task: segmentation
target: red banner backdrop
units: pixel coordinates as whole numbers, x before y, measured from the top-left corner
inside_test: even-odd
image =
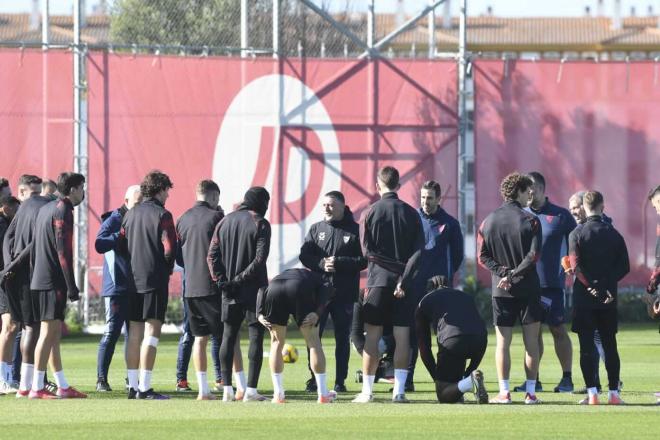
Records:
[[[268,217],[274,228],[268,269],[271,276],[297,263],[299,248],[310,224],[321,219],[321,197],[327,191],[340,189],[357,216],[376,198],[375,177],[376,169],[389,163],[400,170],[403,183],[402,198],[417,207],[420,183],[431,178],[440,181],[445,192],[444,206],[450,213],[456,213],[456,74],[454,62],[405,61],[301,60],[160,57],[91,53],[88,62],[89,92],[89,164],[90,234],[96,234],[102,212],[119,207],[127,186],[139,182],[145,173],[157,167],[171,176],[175,186],[166,205],[177,218],[194,203],[194,187],[200,179],[212,177],[222,187],[221,205],[228,212],[239,202],[248,186],[266,185],[272,196]],[[90,246],[91,266],[100,265],[101,259]]]
[[[660,157],[660,126],[657,122],[657,110],[660,103],[660,85],[656,63],[605,63],[579,62],[555,63],[547,62],[479,61],[475,63],[477,220],[481,220],[501,203],[498,189],[500,180],[515,169],[524,172],[536,170],[546,176],[549,199],[562,206],[567,206],[570,195],[581,189],[596,189],[604,193],[607,214],[613,218],[615,227],[626,237],[632,270],[625,283],[642,284],[648,277],[648,265],[653,264],[653,250],[656,215],[646,201],[647,191],[659,183]]]
[[[0,137],[2,152],[0,156],[0,176],[8,178],[15,194],[18,179],[21,174],[28,173],[55,179],[60,172],[71,170],[73,164],[72,147],[73,128],[72,124],[73,106],[72,56],[70,52],[3,49],[0,54]]]

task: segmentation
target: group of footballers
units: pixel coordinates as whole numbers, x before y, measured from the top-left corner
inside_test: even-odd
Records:
[[[273,387],[272,403],[285,403],[282,352],[291,315],[306,341],[311,377],[305,388],[318,394],[318,403],[329,403],[346,390],[351,339],[362,355],[362,389],[352,402],[371,403],[385,332],[393,341],[393,403],[408,403],[406,392],[414,391],[413,374],[418,354],[434,382],[439,403],[462,402],[464,393],[473,392],[477,403],[511,404],[509,377],[511,363],[509,351],[514,326],[520,322],[526,352],[524,366],[527,379],[516,391],[525,391],[525,404],[539,404],[539,365],[543,350],[540,323],[547,323],[564,373],[554,392],[575,392],[572,377],[572,346],[565,324],[564,289],[567,275],[574,278],[572,328],[580,343],[580,365],[586,388],[582,404],[598,404],[600,388],[598,373],[599,352],[603,357],[608,377],[608,404],[620,404],[620,363],[617,347],[617,283],[630,271],[625,241],[604,213],[604,196],[595,190],[573,194],[567,210],[548,201],[544,178],[539,172],[509,174],[501,183],[500,190],[504,203],[484,220],[478,231],[478,262],[492,273],[492,301],[499,393],[489,400],[480,366],[487,347],[487,329],[471,296],[452,287],[454,276],[463,261],[463,238],[459,222],[441,208],[440,184],[427,180],[420,189],[420,209],[415,209],[398,198],[399,172],[389,165],[379,170],[376,185],[379,198],[365,210],[358,225],[341,191],[331,191],[322,198],[323,221],[311,225],[300,251],[301,268],[289,269],[269,279],[266,269],[272,229],[265,217],[271,197],[266,188],[251,187],[234,211],[225,215],[219,205],[220,187],[212,180],[201,180],[196,187],[196,202],[176,222],[165,206],[173,182],[161,171],[150,171],[140,184],[128,187],[122,206],[104,215],[94,248],[104,256],[103,292],[107,327],[99,345],[97,391],[110,391],[108,372],[118,338],[125,327],[126,388],[129,399],[163,400],[170,398],[152,389],[151,378],[168,301],[168,284],[176,263],[183,268],[185,325],[177,365],[177,390],[188,390],[187,365],[192,355],[199,388],[197,400],[215,400],[207,376],[207,344],[211,338],[216,387],[224,401],[267,401],[257,390],[263,358],[263,340],[266,329],[271,339],[269,362]],[[35,399],[82,398],[88,397],[68,384],[63,371],[60,350],[61,331],[67,302],[80,299],[73,272],[73,209],[85,199],[85,176],[62,172],[56,184],[46,186],[38,176],[22,175],[14,199],[7,179],[0,179],[0,241],[2,245],[0,301],[0,393]],[[321,337],[329,316],[333,319],[336,365],[334,389],[329,389]],[[660,226],[655,265],[644,301],[660,315],[660,302],[655,294],[660,280]],[[249,341],[247,378],[240,348],[240,332],[245,321]],[[654,188],[648,197],[660,216],[660,187]],[[367,269],[366,287],[360,291],[360,273]],[[49,363],[55,383],[45,376]],[[432,334],[437,342],[437,356],[433,354]]]

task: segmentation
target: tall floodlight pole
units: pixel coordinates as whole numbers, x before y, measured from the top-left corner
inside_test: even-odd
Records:
[[[466,83],[467,79],[467,68],[468,62],[466,50],[467,42],[467,0],[461,0],[460,5],[459,32],[458,63],[458,115],[459,119],[458,146],[458,207],[459,221],[465,233],[471,233],[471,231],[465,231],[468,225],[467,204],[467,189],[468,167],[469,159],[467,149],[467,139],[466,139],[468,128],[467,113],[466,109],[467,91]]]
[[[80,39],[83,9],[83,0],[74,0],[73,19],[74,40],[73,49],[73,77],[74,81],[73,96],[74,105],[73,126],[74,160],[74,172],[82,174],[88,181],[87,148],[84,132],[86,128],[86,113],[83,101],[85,97],[85,85],[83,68],[85,54]],[[87,277],[87,250],[88,242],[87,238],[88,224],[88,198],[85,198],[74,212],[74,235],[75,247],[74,254],[76,282],[83,292],[83,321],[86,326],[89,322],[89,309]]]

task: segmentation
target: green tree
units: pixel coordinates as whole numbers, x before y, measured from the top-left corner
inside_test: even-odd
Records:
[[[236,0],[116,0],[112,8],[110,33],[112,42],[116,44],[229,47],[240,48],[240,2]],[[297,55],[301,47],[305,55],[319,56],[323,45],[327,56],[341,56],[345,50],[352,52],[360,50],[350,41],[297,0],[280,0],[280,11],[282,18],[280,42],[283,55]],[[249,0],[249,46],[258,49],[268,49],[272,47],[272,0]],[[350,13],[350,0],[345,0],[343,12],[335,14],[335,18],[345,24],[360,36],[364,38],[366,25],[363,17],[355,18]],[[330,2],[324,1],[321,6],[327,10]]]

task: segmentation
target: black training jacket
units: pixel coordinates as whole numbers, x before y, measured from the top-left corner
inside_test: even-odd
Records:
[[[220,282],[223,294],[223,301],[230,303],[242,303],[248,310],[256,310],[256,299],[259,288],[267,285],[268,281],[266,262],[269,253],[271,234],[270,223],[259,214],[242,205],[238,210],[229,214],[220,221],[215,229],[208,252],[207,261],[211,277],[216,283]]]
[[[33,238],[35,228],[35,224],[39,210],[52,200],[33,193],[28,199],[22,202],[7,230],[3,246],[3,257],[5,268],[12,264],[12,271],[25,274],[25,277],[21,276],[20,278],[27,282],[29,275],[29,259]]]
[[[185,283],[184,296],[189,298],[210,296],[220,293],[211,278],[207,261],[207,255],[213,233],[217,224],[224,216],[223,210],[212,209],[207,202],[197,201],[195,205],[184,213],[177,222],[176,227],[179,248],[176,258],[178,264],[184,268]]]
[[[424,234],[420,218],[416,210],[398,198],[397,193],[389,192],[382,195],[381,199],[370,206],[363,218],[361,225],[363,251],[368,261],[368,271],[367,288],[376,287],[393,287],[404,272],[409,259],[417,251],[424,247]]]
[[[72,299],[77,298],[79,292],[75,283],[73,259],[73,227],[74,223],[73,206],[70,200],[66,198],[61,198],[50,202],[40,209],[35,223],[34,244],[32,248],[31,257],[33,272],[30,285],[31,290],[66,290],[68,297]]]
[[[483,221],[478,231],[479,253],[479,264],[491,272],[492,280],[492,297],[528,297],[534,295],[540,295],[540,282],[536,269],[536,263],[540,257],[542,242],[542,232],[540,222],[536,216],[523,210],[520,204],[514,201],[508,201],[493,212]],[[507,276],[512,284],[511,290],[507,291],[496,287],[500,280]]]
[[[588,217],[585,222],[572,231],[569,237],[569,253],[571,264],[576,276],[573,288],[574,308],[612,308],[617,306],[617,283],[630,271],[627,248],[624,239],[612,225],[605,222],[602,217],[597,215]],[[603,302],[606,296],[606,290],[614,296],[615,300],[607,305]],[[598,292],[598,297],[593,297],[586,288],[595,288]]]
[[[123,218],[119,239],[120,243],[119,248],[127,252],[131,267],[135,290],[139,293],[147,293],[157,290],[166,289],[174,266],[177,244],[175,227],[172,215],[158,200],[151,198],[146,198],[143,202],[130,209]]]
[[[322,221],[314,224],[310,227],[300,251],[300,260],[304,266],[315,272],[323,274],[324,279],[330,282],[336,290],[336,300],[341,302],[350,303],[357,301],[359,288],[360,271],[366,269],[367,263],[363,256],[359,236],[359,226],[354,220],[353,214],[347,205],[342,221]],[[324,272],[324,258],[335,256],[335,272]]]

